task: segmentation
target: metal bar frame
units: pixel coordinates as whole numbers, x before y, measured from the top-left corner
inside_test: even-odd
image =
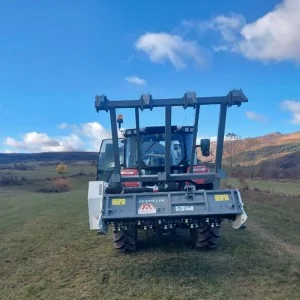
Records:
[[[95,107],[97,112],[101,110],[107,110],[114,108],[136,108],[136,107],[141,109],[158,107],[175,106],[190,107],[194,107],[197,105],[207,105],[226,104],[230,106],[235,105],[239,106],[243,103],[249,101],[241,89],[239,90],[233,90],[229,92],[226,96],[208,97],[196,97],[186,98],[187,92],[184,97],[179,98],[157,99],[151,99],[151,106],[148,107],[142,104],[141,100],[120,100],[114,101],[108,100],[105,95],[95,97]],[[150,95],[144,94],[148,97]]]
[[[170,174],[169,176],[169,180],[175,181],[177,180],[181,181],[186,180],[197,179],[199,178],[204,179],[210,182],[214,182],[212,181],[217,177],[222,176],[222,173],[195,173],[193,174],[185,173],[183,174]],[[142,182],[156,182],[158,181],[160,177],[159,176],[161,175],[141,175],[139,176],[127,176],[121,177],[121,182],[141,181]]]
[[[218,173],[222,168],[223,146],[224,147],[225,128],[227,111],[227,105],[225,104],[220,104],[219,121],[218,129],[217,142],[216,152],[215,167],[215,172]],[[219,188],[220,184],[220,179],[218,178],[217,177],[213,185],[217,188]]]
[[[172,111],[171,106],[166,106],[165,111],[165,172],[166,180],[169,180],[170,176],[171,164],[171,121],[171,115]]]
[[[117,182],[140,181],[138,182],[151,181],[157,181],[163,179],[162,181],[177,180],[187,180],[201,178],[214,182],[215,188],[219,188],[220,178],[223,177],[222,166],[222,159],[227,108],[234,105],[238,106],[248,101],[242,90],[232,90],[226,96],[210,97],[196,97],[195,93],[185,93],[184,97],[180,98],[158,99],[152,99],[152,95],[145,94],[138,100],[124,100],[112,101],[108,100],[106,96],[96,96],[95,101],[95,107],[97,112],[102,111],[110,112],[112,137],[113,143],[115,166],[115,173],[120,175],[120,165],[118,139],[118,135],[116,121],[116,108],[135,108],[136,129],[138,140],[140,136],[139,111],[147,108],[152,110],[155,107],[165,107],[165,174],[151,175],[141,175],[141,151],[139,143],[137,148],[138,156],[138,164],[139,176],[128,176],[124,177],[118,176],[112,176],[112,181]],[[193,131],[193,141],[190,165],[190,173],[184,174],[171,174],[170,169],[171,165],[170,161],[171,147],[171,124],[172,106],[182,106],[185,110],[188,106],[196,109],[195,114],[195,119]],[[196,148],[196,141],[198,130],[198,125],[200,109],[201,105],[220,105],[217,144],[215,164],[216,164],[215,173],[201,174],[193,173],[193,160]]]
[[[120,174],[120,165],[119,148],[119,144],[117,127],[116,118],[116,111],[113,107],[113,109],[110,109],[110,116],[112,136],[114,153],[115,171],[116,174]]]
[[[136,133],[137,137],[136,142],[137,140],[136,148],[137,146],[138,165],[138,170],[140,176],[141,174],[142,167],[141,154],[140,137],[140,128],[139,115],[139,111],[137,107],[135,109],[136,128]]]
[[[195,110],[195,120],[193,132],[192,150],[190,160],[190,167],[189,172],[192,173],[193,173],[194,165],[194,159],[196,147],[196,142],[198,131],[198,124],[199,120],[200,106],[198,105]]]

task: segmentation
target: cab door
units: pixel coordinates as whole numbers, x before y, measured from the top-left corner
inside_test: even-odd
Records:
[[[111,174],[115,170],[114,155],[113,144],[113,140],[111,139],[104,139],[101,144],[99,153],[98,157],[97,172],[97,180],[102,181],[108,181],[109,178]],[[120,162],[121,166],[124,162],[124,139],[120,138],[118,140]]]

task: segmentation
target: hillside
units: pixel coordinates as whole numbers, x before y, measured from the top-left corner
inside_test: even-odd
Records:
[[[232,162],[242,165],[256,165],[268,161],[273,161],[281,165],[286,166],[286,160],[288,161],[288,165],[293,166],[299,165],[300,159],[300,131],[294,133],[286,134],[282,134],[278,132],[265,135],[253,138],[249,138],[233,140],[226,140],[224,144],[224,162],[228,164]],[[206,158],[199,156],[202,161],[209,161],[213,160],[216,152],[216,142],[211,142],[211,150],[212,154],[210,157]]]
[[[224,146],[224,163],[229,164],[233,162],[244,166],[251,165],[256,165],[268,161],[285,168],[300,166],[300,131],[288,134],[282,134],[277,132],[266,135],[253,138],[248,138],[230,141],[226,139]],[[47,153],[30,153],[32,154],[18,153],[8,154],[0,153],[0,164],[4,164],[25,162],[36,161],[40,162],[44,161],[62,161],[66,162],[85,161],[97,161],[97,152],[49,152]],[[214,161],[216,146],[216,142],[211,142],[211,149],[212,155],[207,158],[201,157],[199,152],[199,158],[203,161]]]
[[[8,154],[4,153],[0,153],[0,164],[19,163],[29,162],[33,161],[38,162],[61,161],[66,162],[73,161],[96,161],[98,153],[94,152],[47,152],[43,153],[10,153]]]

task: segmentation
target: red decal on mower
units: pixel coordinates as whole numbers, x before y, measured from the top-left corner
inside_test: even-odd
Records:
[[[143,203],[145,204],[141,204],[138,210],[138,214],[152,214],[156,213],[156,208],[153,204],[149,203]]]

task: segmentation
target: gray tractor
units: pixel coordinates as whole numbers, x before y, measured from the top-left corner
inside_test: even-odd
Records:
[[[97,112],[102,111],[110,112],[112,139],[106,139],[102,141],[99,156],[96,180],[89,182],[88,197],[89,221],[91,230],[97,230],[99,234],[107,234],[110,225],[113,230],[113,239],[115,248],[122,252],[137,250],[138,230],[151,231],[159,236],[179,230],[189,231],[191,241],[194,247],[214,249],[218,247],[220,238],[220,226],[222,221],[228,219],[234,229],[244,228],[247,216],[244,210],[240,192],[236,189],[220,189],[220,179],[226,176],[221,167],[226,117],[227,108],[234,105],[239,106],[248,100],[241,90],[232,90],[227,96],[219,97],[196,97],[195,93],[186,93],[183,98],[167,99],[153,99],[151,95],[143,94],[139,100],[129,100],[111,101],[105,96],[96,96],[95,105]],[[220,111],[214,171],[198,160],[197,149],[205,157],[210,156],[210,139],[202,139],[199,145],[196,144],[200,109],[201,105],[219,105]],[[145,109],[152,109],[156,107],[165,107],[165,126],[159,126],[140,128],[139,111]],[[191,107],[195,109],[195,119],[193,126],[171,126],[171,119],[173,106]],[[135,128],[125,130],[121,139],[117,132],[123,122],[123,115],[116,115],[116,109],[125,109],[135,108]]]

